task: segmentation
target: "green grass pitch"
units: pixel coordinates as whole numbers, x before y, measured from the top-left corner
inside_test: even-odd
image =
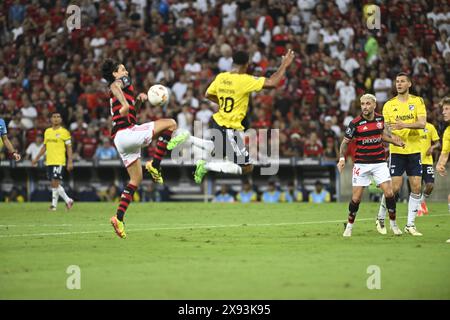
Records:
[[[66,212],[61,202],[57,212],[48,212],[48,203],[28,204],[0,204],[0,299],[338,299],[450,299],[450,244],[446,243],[450,236],[450,217],[446,203],[429,203],[430,215],[416,218],[416,224],[423,237],[380,235],[375,230],[374,218],[378,209],[376,203],[362,203],[351,238],[342,238],[343,223],[346,219],[348,203],[318,205],[300,204],[266,204],[132,203],[126,216],[128,238],[124,240],[117,238],[109,224],[109,219],[117,208],[115,203],[76,203],[72,211]],[[66,286],[69,265],[78,265],[81,272],[81,290],[69,290]],[[378,266],[380,271],[380,289],[368,290],[368,266]],[[398,204],[399,225],[403,227],[406,221],[406,204]]]

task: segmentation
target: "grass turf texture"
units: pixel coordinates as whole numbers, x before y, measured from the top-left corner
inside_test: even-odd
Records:
[[[116,210],[116,203],[76,203],[72,211],[66,212],[61,202],[57,212],[48,212],[48,203],[28,204],[1,204],[0,241],[0,299],[248,299],[450,299],[450,244],[444,243],[450,236],[450,215],[445,203],[429,203],[430,215],[416,218],[416,224],[424,237],[400,236],[380,235],[375,231],[374,219],[379,207],[374,203],[362,203],[351,238],[342,238],[343,224],[347,216],[347,204],[310,205],[306,204],[252,204],[132,203],[126,215],[127,240],[118,239],[109,223],[109,219]],[[66,289],[67,269],[71,264],[81,267],[81,290]],[[381,290],[368,290],[366,283],[370,275],[366,272],[369,265],[378,265],[381,271]],[[399,224],[403,228],[406,221],[406,204],[398,204]]]

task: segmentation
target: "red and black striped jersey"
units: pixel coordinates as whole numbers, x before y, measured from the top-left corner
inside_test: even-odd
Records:
[[[349,140],[355,139],[356,141],[355,163],[380,163],[386,161],[386,155],[383,143],[382,137],[384,129],[384,118],[382,115],[375,113],[374,119],[369,121],[361,116],[359,116],[352,120],[345,131],[345,138]]]
[[[111,95],[110,102],[113,125],[111,133],[111,137],[114,138],[117,132],[120,130],[131,127],[137,123],[135,104],[134,92],[134,88],[131,82],[131,78],[125,76],[117,80],[121,80],[123,85],[122,90],[124,95],[129,105],[129,111],[128,115],[124,117],[120,115],[119,111],[122,106],[119,100],[111,92],[110,95]]]

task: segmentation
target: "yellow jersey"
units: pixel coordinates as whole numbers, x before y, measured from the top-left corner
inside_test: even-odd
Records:
[[[207,94],[213,95],[217,96],[219,103],[219,110],[213,116],[214,120],[221,126],[238,130],[244,130],[241,121],[245,118],[248,108],[250,93],[259,91],[263,88],[265,81],[265,77],[256,77],[246,74],[242,74],[226,72],[217,75],[217,76],[207,89]]]
[[[423,129],[419,129],[421,144],[420,142],[421,150],[421,163],[427,165],[433,165],[433,160],[432,155],[426,155],[426,153],[431,146],[431,142],[439,141],[439,137],[437,131],[434,126],[430,123],[427,122],[425,128]]]
[[[442,147],[442,152],[445,153],[450,153],[450,126],[449,124],[444,132],[442,142],[443,146]]]
[[[426,110],[423,98],[409,94],[408,99],[406,102],[399,101],[397,96],[387,101],[383,107],[383,115],[387,124],[390,124],[399,121],[406,123],[413,123],[417,121],[420,116],[426,117]],[[406,146],[402,147],[395,146],[392,144],[389,145],[390,153],[401,154],[410,154],[419,153],[421,150],[420,130],[424,129],[413,129],[405,128],[400,130],[392,130],[392,133],[400,137],[405,142]]]
[[[46,128],[44,135],[44,143],[46,147],[46,166],[55,165],[66,165],[66,145],[71,145],[71,138],[70,134],[68,130],[62,127],[55,129],[51,128]]]

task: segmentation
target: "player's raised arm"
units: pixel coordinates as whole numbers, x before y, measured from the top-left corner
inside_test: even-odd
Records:
[[[277,71],[269,78],[266,79],[263,88],[272,88],[276,87],[283,77],[285,73],[287,68],[292,62],[295,56],[295,54],[290,48],[282,58],[281,64]]]

